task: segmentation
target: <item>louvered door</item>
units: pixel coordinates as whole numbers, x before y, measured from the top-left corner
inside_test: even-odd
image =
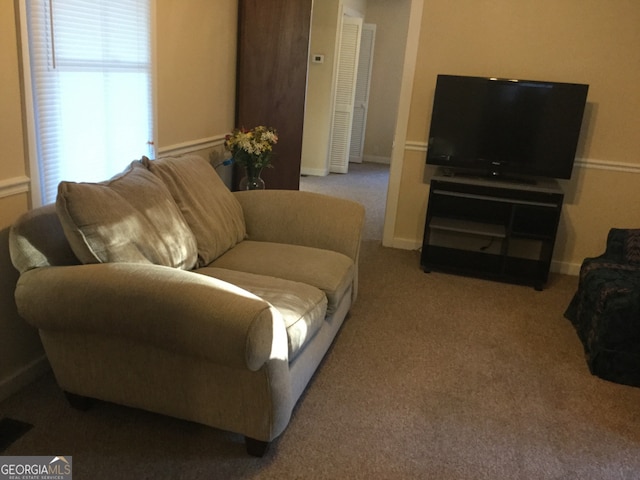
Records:
[[[332,122],[329,167],[330,172],[339,173],[348,173],[349,149],[353,117],[358,63],[362,22],[361,18],[350,17],[344,16],[341,32],[338,63],[336,78],[336,92],[334,100],[334,110]]]
[[[352,127],[349,156],[349,162],[362,163],[363,159],[363,155],[368,107],[371,74],[373,61],[373,56],[375,40],[376,25],[370,24],[363,24],[362,30],[356,86]]]

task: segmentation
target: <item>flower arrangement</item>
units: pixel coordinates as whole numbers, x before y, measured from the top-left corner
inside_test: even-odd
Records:
[[[226,135],[224,144],[226,149],[231,152],[233,161],[244,167],[248,170],[259,170],[265,167],[271,167],[271,158],[273,150],[273,145],[277,144],[278,138],[276,130],[270,127],[258,126],[250,130],[236,129],[230,134]]]

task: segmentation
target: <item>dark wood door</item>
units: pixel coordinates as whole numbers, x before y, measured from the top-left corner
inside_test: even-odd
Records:
[[[263,169],[263,178],[268,188],[299,190],[299,183],[308,59],[308,52],[312,5],[312,0],[239,0],[237,95],[236,112],[236,127],[251,129],[259,124],[276,128],[279,138],[278,144],[274,147],[273,168]]]

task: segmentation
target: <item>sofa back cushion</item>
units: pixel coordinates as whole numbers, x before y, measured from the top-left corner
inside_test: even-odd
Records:
[[[194,267],[197,257],[196,240],[163,182],[153,175],[140,162],[135,161],[122,173],[105,182],[99,183],[85,183],[61,182],[58,189],[56,209],[64,231],[73,251],[82,263],[126,262],[133,263],[150,263],[189,270]]]
[[[9,243],[11,260],[15,268],[21,273],[37,268],[48,266],[78,265],[79,261],[71,249],[57,214],[55,204],[50,204],[30,210],[21,215],[11,227],[9,235]]]
[[[246,229],[243,210],[239,202],[229,190],[211,165],[202,157],[195,155],[186,155],[179,157],[167,157],[151,160],[145,157],[142,161],[150,171],[159,177],[168,188],[197,240],[198,260],[198,267],[206,266],[246,237]]]

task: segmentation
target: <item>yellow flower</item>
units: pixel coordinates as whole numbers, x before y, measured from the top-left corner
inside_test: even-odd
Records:
[[[233,161],[245,167],[260,168],[267,166],[271,166],[271,159],[273,147],[277,142],[278,138],[276,130],[270,127],[262,126],[258,126],[251,130],[236,129],[225,137],[225,148],[232,153]]]

